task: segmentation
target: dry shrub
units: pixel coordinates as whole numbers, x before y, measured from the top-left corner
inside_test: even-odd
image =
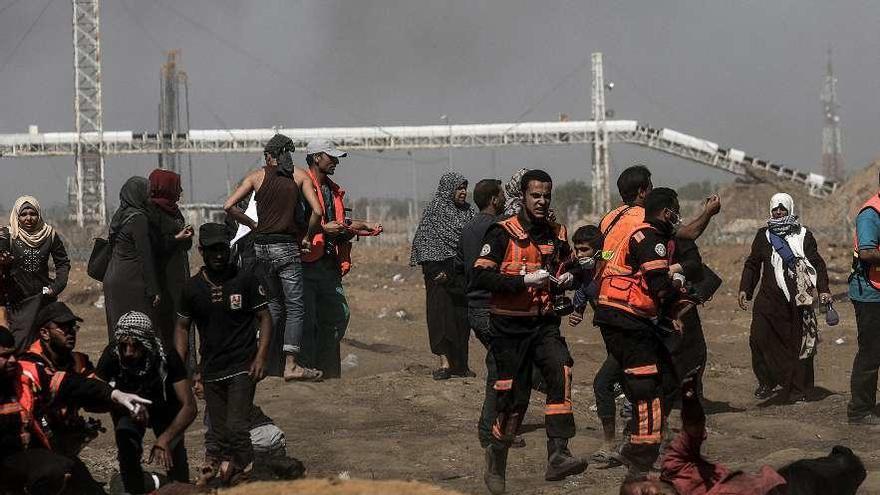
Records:
[[[221,495],[362,495],[462,495],[458,492],[444,489],[439,487],[414,481],[384,481],[352,480],[348,481],[311,479],[285,482],[260,482],[245,484],[220,492]]]

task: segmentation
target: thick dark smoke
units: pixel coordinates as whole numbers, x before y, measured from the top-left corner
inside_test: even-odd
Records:
[[[102,2],[105,129],[155,129],[162,49],[181,48],[183,64],[191,80],[192,128],[356,125],[438,123],[445,114],[455,123],[509,121],[530,110],[525,120],[554,120],[563,112],[578,120],[589,116],[589,64],[584,64],[593,50],[606,53],[606,76],[617,84],[607,98],[617,117],[641,120],[657,127],[670,127],[809,170],[818,169],[821,132],[820,94],[827,46],[833,45],[841,99],[846,159],[849,167],[861,166],[876,154],[878,54],[876,23],[880,7],[868,2],[783,1],[779,2],[534,2],[525,0],[439,1],[378,0],[369,2],[344,1],[116,0]],[[73,130],[71,3],[55,1],[0,75],[0,132],[22,132],[32,123],[44,130]],[[411,193],[409,163],[403,153],[352,155],[336,172],[353,197],[386,195],[405,196]],[[47,205],[65,203],[64,179],[73,170],[72,159],[3,160],[0,202],[7,207],[22,190],[34,193]],[[494,161],[495,176],[522,166],[544,167],[561,180],[588,176],[589,151],[581,147],[497,150]],[[227,169],[235,182],[260,156],[228,155],[196,158],[196,201],[215,201],[225,194]],[[619,145],[611,151],[617,169],[638,158],[655,166],[658,184],[726,177],[693,164]],[[0,15],[0,64],[46,2],[21,0]],[[107,158],[110,198],[127,176],[154,168],[155,157]],[[416,153],[421,196],[429,194],[446,165],[446,151]],[[492,154],[487,150],[454,151],[453,164],[474,180],[492,174]],[[175,13],[174,8],[238,48],[232,49]]]

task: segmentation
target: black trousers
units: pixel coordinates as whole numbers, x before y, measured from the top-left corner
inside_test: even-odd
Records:
[[[878,369],[880,369],[880,303],[872,303],[853,301],[855,312],[858,335],[858,349],[854,359],[851,377],[851,399],[848,405],[848,417],[853,418],[860,418],[872,413],[876,405],[876,394],[878,379]]]
[[[129,414],[113,414],[114,431],[117,447],[120,476],[126,491],[130,493],[145,493],[149,487],[144,486],[145,477],[141,462],[144,453],[143,442],[147,425],[137,422]],[[171,444],[172,467],[167,474],[171,480],[185,483],[189,483],[189,465],[183,436],[182,435]],[[149,425],[156,437],[162,434],[170,425],[177,413],[178,409],[168,410],[168,406],[152,407],[149,410]]]
[[[206,408],[211,424],[211,430],[216,443],[219,455],[225,460],[232,460],[238,467],[243,468],[253,461],[254,454],[250,436],[250,415],[253,405],[256,384],[248,374],[240,374],[223,380],[205,382],[204,389]]]
[[[491,443],[492,433],[492,425],[497,414],[496,409],[496,394],[493,387],[497,378],[497,368],[493,354],[488,349],[491,331],[489,309],[468,308],[468,316],[470,325],[478,339],[488,348],[485,361],[487,370],[485,393],[480,418],[478,424],[478,436],[482,447],[486,447]]]
[[[492,429],[492,440],[495,445],[509,446],[513,441],[528,406],[532,385],[533,367],[537,366],[541,371],[546,393],[545,428],[548,438],[572,438],[576,432],[571,399],[571,369],[573,362],[565,341],[560,332],[560,319],[556,317],[529,318],[534,321],[533,331],[525,333],[510,333],[502,326],[505,319],[492,316],[490,320],[492,331],[489,351],[497,367],[497,378],[493,387],[495,393],[497,414]]]
[[[629,424],[630,444],[644,446],[653,452],[658,449],[661,441],[663,416],[663,384],[661,369],[668,366],[668,356],[660,339],[652,328],[647,325],[643,328],[630,328],[624,329],[603,324],[600,329],[609,354],[621,365],[624,373],[624,393],[633,406],[633,413]]]
[[[611,418],[615,417],[616,411],[614,384],[619,382],[622,386],[625,380],[622,368],[617,360],[609,353],[599,370],[597,372],[593,381],[593,388],[596,401],[597,411],[597,415],[600,419]]]
[[[58,495],[106,495],[106,490],[92,478],[85,465],[77,459],[71,459],[44,449],[29,449],[3,457],[0,461],[0,492]],[[65,479],[69,474],[69,479]]]

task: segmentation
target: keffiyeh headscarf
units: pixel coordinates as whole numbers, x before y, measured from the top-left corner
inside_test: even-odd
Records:
[[[769,231],[774,234],[783,237],[800,231],[801,226],[798,216],[795,214],[793,198],[787,193],[778,193],[773,195],[770,201],[770,217],[767,222]],[[780,205],[788,211],[787,216],[777,219],[772,218],[772,210],[778,208]]]
[[[413,240],[410,264],[414,266],[429,261],[441,261],[455,256],[456,250],[464,225],[474,217],[475,211],[469,203],[459,206],[454,201],[455,190],[467,183],[467,179],[461,174],[456,172],[447,172],[440,179],[438,189],[434,198],[425,209]]]
[[[117,323],[114,337],[116,342],[130,338],[144,347],[146,354],[143,368],[128,368],[120,358],[118,346],[113,350],[120,363],[120,366],[128,372],[138,376],[145,376],[157,370],[162,383],[163,397],[165,393],[165,383],[167,376],[167,357],[162,344],[155,334],[151,320],[146,314],[135,311],[129,311],[120,317]]]
[[[506,198],[503,216],[513,216],[518,214],[522,208],[522,200],[521,179],[529,169],[522,168],[511,176],[507,183],[504,186]]]
[[[17,199],[10,214],[9,227],[10,235],[11,239],[19,239],[31,248],[39,248],[45,241],[54,238],[54,228],[44,222],[40,205],[37,199],[32,196],[22,196]],[[19,224],[19,214],[26,208],[31,208],[35,210],[39,218],[37,225],[33,232],[28,232]]]

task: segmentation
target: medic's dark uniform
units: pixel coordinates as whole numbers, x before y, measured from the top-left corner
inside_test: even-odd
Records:
[[[497,417],[492,429],[493,443],[506,447],[512,442],[528,405],[531,390],[533,364],[541,370],[546,388],[545,428],[548,438],[568,439],[576,435],[571,398],[571,368],[573,362],[564,339],[560,333],[560,317],[554,313],[549,286],[526,287],[523,275],[545,269],[556,275],[559,266],[571,256],[565,226],[549,223],[532,223],[524,209],[520,214],[491,225],[484,238],[484,245],[474,265],[473,284],[476,288],[490,291],[490,320],[491,330],[489,350],[497,365],[498,378],[494,385],[497,396]]]
[[[681,294],[673,285],[668,276],[668,268],[674,247],[670,225],[651,219],[628,227],[628,232],[608,237],[619,241],[616,245],[603,245],[603,251],[614,253],[605,262],[600,283],[600,293],[593,323],[600,327],[608,351],[622,366],[625,378],[624,392],[634,407],[630,425],[630,444],[637,446],[643,461],[649,466],[657,455],[661,438],[663,416],[662,399],[661,368],[669,365],[668,355],[657,332],[658,319],[673,312]]]

